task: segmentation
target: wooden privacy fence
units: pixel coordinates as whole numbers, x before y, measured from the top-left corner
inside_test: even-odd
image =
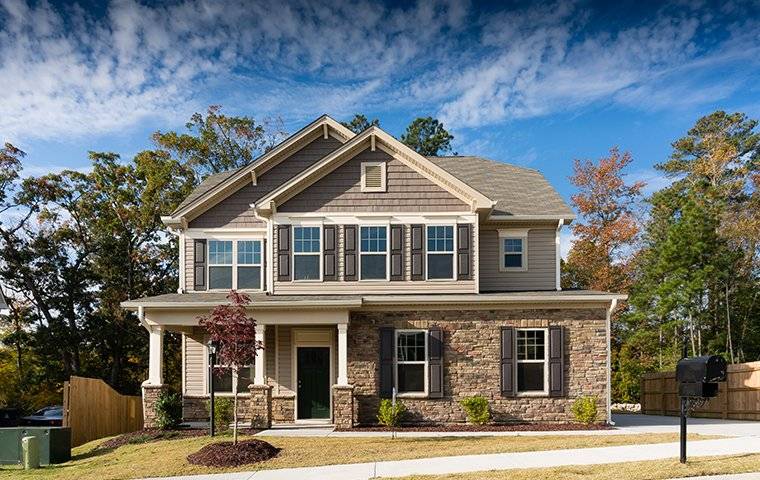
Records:
[[[760,420],[760,361],[749,363],[729,365],[727,372],[727,381],[719,384],[719,392],[718,396],[710,400],[703,406],[692,410],[692,416],[698,417],[749,420]],[[641,411],[645,414],[672,415],[680,415],[675,372],[644,374],[641,380]]]
[[[72,436],[72,446],[78,446],[98,438],[140,430],[143,426],[142,403],[141,397],[121,395],[103,381],[99,379],[72,376],[69,381],[64,383],[64,412],[63,425],[71,428]]]

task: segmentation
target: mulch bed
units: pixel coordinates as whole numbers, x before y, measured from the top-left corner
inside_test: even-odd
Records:
[[[106,441],[97,446],[96,449],[114,449],[129,444],[141,444],[167,440],[205,436],[209,433],[208,429],[189,428],[181,429],[173,430],[145,429],[120,435]],[[258,430],[245,428],[241,428],[237,431],[242,435],[252,435],[260,431]]]
[[[188,462],[192,464],[213,467],[233,467],[255,463],[267,460],[277,456],[281,449],[261,440],[248,440],[240,441],[236,446],[231,442],[222,442],[206,445],[197,452],[187,456]]]
[[[404,432],[488,432],[511,431],[519,432],[522,431],[544,431],[548,432],[557,431],[569,431],[608,430],[613,428],[609,425],[603,424],[557,423],[514,423],[510,424],[493,424],[483,425],[461,424],[404,425],[395,429],[377,425],[371,426],[359,426],[348,429],[335,429],[339,431],[366,432],[387,432],[391,431]]]

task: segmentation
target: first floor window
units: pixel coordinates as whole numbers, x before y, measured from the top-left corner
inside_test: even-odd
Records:
[[[231,367],[227,367],[215,365],[212,379],[215,393],[233,393],[234,377],[233,371]],[[249,390],[249,386],[252,382],[252,374],[253,368],[249,366],[238,368],[237,377],[237,393],[247,393]]]
[[[294,227],[294,255],[293,264],[294,280],[320,280],[321,236],[320,227]]]
[[[210,240],[208,243],[209,285],[209,289],[224,289],[229,290],[233,288],[233,241]]]
[[[237,241],[237,289],[261,289],[262,265],[262,243],[258,240]]]
[[[362,280],[385,280],[387,276],[387,227],[383,226],[361,226],[360,259],[361,267],[360,271]]]
[[[426,392],[427,347],[427,332],[423,330],[396,330],[396,379],[397,391],[400,393],[422,393]]]
[[[517,392],[546,392],[547,388],[547,341],[546,330],[542,329],[525,329],[516,331],[517,375]]]
[[[454,279],[454,226],[427,226],[427,275],[428,279]]]

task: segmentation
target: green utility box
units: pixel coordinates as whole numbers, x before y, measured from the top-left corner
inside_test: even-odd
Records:
[[[21,439],[26,436],[35,436],[39,438],[40,461],[41,465],[64,463],[71,459],[71,432],[69,427],[13,427],[11,428],[0,428],[0,464],[21,464],[22,456]]]

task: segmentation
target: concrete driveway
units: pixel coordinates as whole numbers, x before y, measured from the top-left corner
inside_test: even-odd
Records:
[[[675,416],[666,416],[631,414],[613,414],[613,420],[616,428],[632,433],[658,433],[679,432],[680,418]],[[760,436],[760,422],[754,421],[728,420],[700,418],[690,418],[688,420],[688,432],[710,435],[739,436]]]

